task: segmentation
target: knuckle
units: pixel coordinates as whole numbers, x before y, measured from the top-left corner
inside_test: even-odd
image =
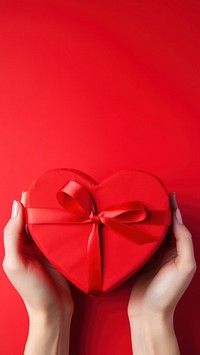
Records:
[[[4,271],[5,273],[7,269],[7,267],[6,258],[4,257],[2,265],[2,267]]]
[[[192,266],[193,273],[195,273],[197,269],[197,265],[195,259]]]
[[[197,267],[197,265],[195,259],[191,260],[185,265],[185,271],[187,275],[191,275],[191,276],[195,274]]]
[[[15,274],[21,271],[22,269],[22,263],[16,260],[9,258],[5,256],[3,260],[2,266],[4,271],[7,275]]]
[[[2,266],[4,271],[8,276],[9,272],[10,274],[11,266],[8,259],[5,257],[3,261],[3,262]]]
[[[132,312],[132,308],[129,302],[127,309],[127,313],[129,318],[132,317],[133,311]]]
[[[12,234],[12,230],[10,224],[9,223],[4,227],[3,234],[4,232],[4,236],[11,235]]]
[[[191,232],[187,229],[188,228],[183,225],[183,229],[182,232],[183,236],[188,238],[192,239],[192,235]]]
[[[5,235],[8,234],[8,226],[6,225],[3,230],[3,234]]]
[[[191,239],[192,239],[192,235],[190,231],[188,230],[185,231],[187,237]]]

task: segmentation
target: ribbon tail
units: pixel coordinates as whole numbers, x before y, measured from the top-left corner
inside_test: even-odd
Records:
[[[97,224],[93,224],[92,230],[89,237],[87,249],[88,261],[88,286],[89,294],[98,294],[102,292],[102,275],[101,254],[100,241],[99,239],[98,226]]]
[[[158,238],[149,234],[149,233],[143,231],[135,228],[134,226],[130,226],[126,224],[124,224],[116,219],[113,218],[113,219],[103,217],[107,220],[103,223],[105,224],[108,226],[109,226],[114,230],[120,235],[123,235],[123,238],[126,238],[132,242],[140,245],[150,243],[157,242],[155,241],[159,240],[159,236]]]

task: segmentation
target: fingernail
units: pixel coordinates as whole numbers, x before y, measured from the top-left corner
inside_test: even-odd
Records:
[[[17,216],[19,207],[18,208],[18,204],[16,200],[14,200],[12,205],[12,209],[11,218],[15,218]]]
[[[21,198],[21,203],[25,206],[26,201],[26,197],[27,193],[26,191],[22,191]]]
[[[179,207],[178,206],[176,199],[176,193],[174,192],[170,194],[170,204],[172,209],[175,210]]]
[[[179,224],[183,224],[182,216],[179,208],[177,208],[175,212],[176,218]]]

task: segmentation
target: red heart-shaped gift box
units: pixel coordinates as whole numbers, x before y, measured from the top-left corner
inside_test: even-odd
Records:
[[[82,172],[74,169],[54,169],[45,173],[33,182],[29,188],[25,208],[28,229],[34,241],[46,257],[63,275],[82,291],[93,295],[109,291],[118,286],[139,269],[155,252],[163,240],[171,222],[171,213],[168,193],[162,182],[152,174],[142,171],[130,171],[122,170],[98,184],[93,179]]]

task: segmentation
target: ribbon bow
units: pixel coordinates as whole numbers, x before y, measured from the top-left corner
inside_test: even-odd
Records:
[[[138,223],[148,219],[150,213],[152,224],[170,225],[170,215],[169,211],[161,210],[148,212],[144,205],[141,201],[131,201],[115,204],[96,215],[94,202],[88,190],[80,184],[71,179],[57,194],[57,199],[63,209],[33,208],[26,207],[26,212],[27,224],[79,224],[92,223],[92,229],[88,239],[87,249],[88,271],[88,285],[89,293],[96,294],[102,292],[103,282],[100,242],[99,227],[101,224],[109,227],[124,237],[137,244],[142,244],[155,242],[158,239],[148,233],[134,228],[132,224]]]

